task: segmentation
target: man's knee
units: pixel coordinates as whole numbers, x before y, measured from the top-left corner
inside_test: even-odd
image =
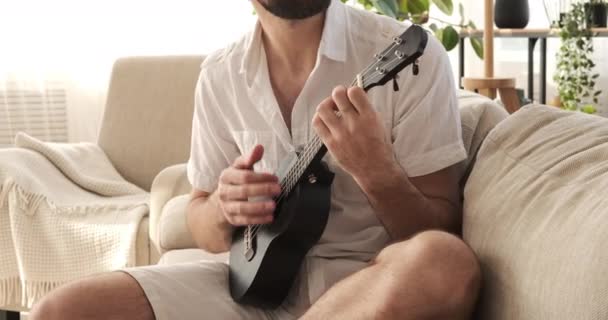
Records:
[[[134,319],[153,319],[153,313],[143,291],[135,280],[125,273],[115,272],[73,282],[58,288],[51,292],[38,302],[34,306],[30,313],[29,319],[36,320],[43,319],[47,320],[80,318],[99,319],[109,318],[111,313],[115,318]],[[130,315],[128,311],[135,311],[138,315]],[[130,305],[125,308],[125,304]]]
[[[452,313],[470,313],[476,301],[481,279],[479,264],[474,254],[466,244],[456,236],[441,231],[428,231],[419,234],[407,241],[391,245],[381,252],[376,261],[389,267],[395,278],[395,292],[413,287],[411,281],[416,281],[416,286],[420,288],[431,304]],[[392,294],[397,300],[400,294]],[[393,301],[398,305],[403,301]]]
[[[56,319],[60,319],[62,314],[67,314],[67,307],[68,302],[64,300],[58,298],[55,294],[56,290],[47,295],[35,304],[29,314],[28,318],[33,320],[50,319],[48,320]]]
[[[70,309],[78,306],[77,297],[82,294],[79,290],[75,290],[73,285],[67,285],[58,288],[52,291],[35,304],[29,314],[29,319],[35,320],[46,319],[50,320],[59,319],[66,319],[69,315]]]

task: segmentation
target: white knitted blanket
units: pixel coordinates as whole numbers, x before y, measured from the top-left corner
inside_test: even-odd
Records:
[[[0,306],[13,305],[30,306],[43,295],[59,285],[92,274],[135,265],[135,245],[137,230],[142,218],[148,213],[148,193],[123,179],[116,171],[100,148],[90,143],[72,144],[43,143],[24,134],[18,134],[15,141],[16,148],[0,149]]]

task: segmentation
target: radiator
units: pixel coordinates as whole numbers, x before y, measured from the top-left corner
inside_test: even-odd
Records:
[[[67,142],[68,137],[67,122],[67,107],[66,90],[59,85],[47,85],[44,90],[17,89],[9,86],[0,89],[0,147],[7,147],[13,145],[15,134],[21,131],[44,141],[57,142]]]

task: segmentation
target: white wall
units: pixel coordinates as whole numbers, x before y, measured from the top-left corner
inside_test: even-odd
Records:
[[[35,74],[34,78],[55,77],[68,82],[68,116],[70,141],[96,141],[105,101],[105,92],[112,62],[119,56],[173,54],[202,54],[221,47],[238,38],[251,27],[255,20],[249,1],[243,0],[214,1],[210,0],[116,0],[94,1],[62,0],[49,1],[41,0],[3,0],[0,12],[0,36],[3,46],[0,52],[0,82],[3,73],[12,72]],[[516,77],[520,88],[527,88],[527,41],[522,39],[498,39],[496,43],[496,75]],[[595,56],[601,76],[599,86],[604,89],[608,87],[607,56],[608,38],[595,41],[597,50]],[[548,23],[542,8],[542,0],[530,0],[532,6],[530,27],[546,27]],[[466,16],[474,19],[479,27],[483,25],[483,7],[480,0],[463,0],[466,7]],[[482,75],[483,66],[467,43],[467,61],[466,76]],[[551,80],[555,62],[554,55],[559,45],[558,39],[551,39],[548,48],[549,96],[556,94]],[[458,49],[450,53],[455,76],[458,77]],[[602,112],[608,113],[608,89],[602,98]]]
[[[241,36],[255,21],[250,3],[245,0],[214,1],[210,0],[112,0],[96,1],[60,0],[49,1],[40,0],[2,0],[0,12],[0,37],[2,44],[0,51],[0,82],[9,74],[18,74],[22,81],[37,81],[47,79],[61,80],[68,83],[68,116],[70,141],[96,141],[105,102],[105,93],[112,63],[117,57],[138,55],[203,54],[219,48]]]

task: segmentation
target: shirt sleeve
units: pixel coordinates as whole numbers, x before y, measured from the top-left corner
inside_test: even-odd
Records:
[[[193,123],[192,124],[191,151],[189,160],[187,166],[187,175],[190,182],[193,187],[202,191],[212,193],[217,187],[219,177],[222,171],[229,166],[240,153],[232,136],[227,128],[218,103],[213,91],[213,84],[209,80],[204,66],[199,76],[195,91]]]
[[[419,76],[409,75],[401,84],[401,92],[395,107],[392,133],[392,137],[396,158],[409,177],[421,176],[433,173],[466,159],[467,155],[463,144],[459,109],[456,94],[456,89],[448,56],[440,43],[433,37],[429,36],[429,40],[424,54],[420,59]]]

